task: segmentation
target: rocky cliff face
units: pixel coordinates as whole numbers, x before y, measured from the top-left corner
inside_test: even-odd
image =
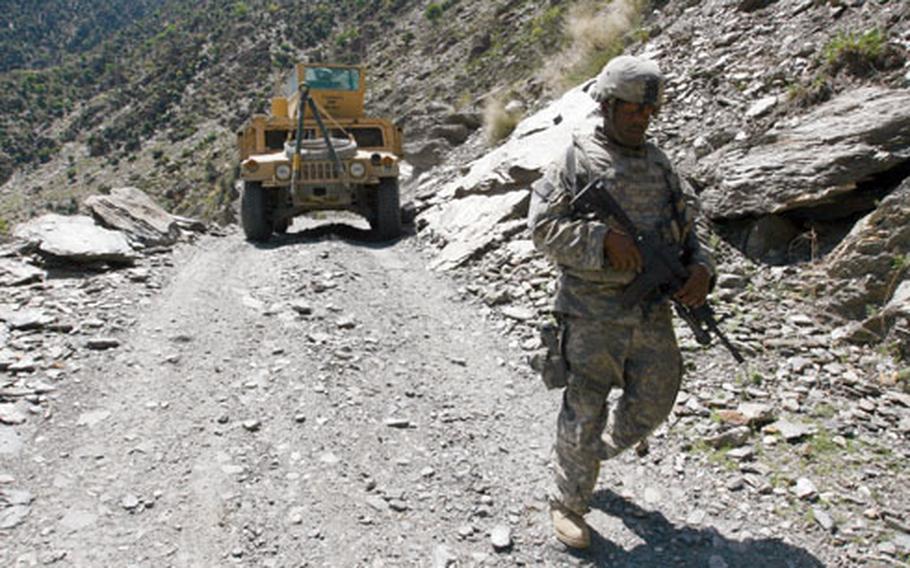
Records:
[[[897,227],[905,220],[906,195],[898,188],[910,172],[910,99],[907,95],[910,82],[906,54],[910,45],[910,11],[902,3],[738,2],[668,3],[648,20],[651,39],[631,46],[630,51],[656,59],[669,76],[669,100],[654,128],[654,138],[669,151],[699,194],[717,245],[722,239],[734,247],[727,252],[750,266],[794,264],[811,294],[828,285],[833,292],[826,300],[836,315],[854,321],[872,317],[875,333],[866,328],[842,335],[865,340],[887,337],[896,320],[878,315],[903,283],[908,250]],[[526,247],[515,247],[515,240],[527,239],[521,224],[527,187],[564,148],[572,132],[600,120],[582,85],[522,122],[504,145],[466,165],[444,167],[421,178],[415,192],[432,240],[441,247],[436,263],[442,269],[477,262],[496,250],[529,262],[535,255]],[[861,38],[881,40],[876,49],[863,51]],[[806,278],[820,270],[826,276]],[[442,191],[430,191],[442,181]]]

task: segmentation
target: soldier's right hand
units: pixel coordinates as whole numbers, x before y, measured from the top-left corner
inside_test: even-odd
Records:
[[[628,235],[620,231],[610,228],[604,240],[604,248],[605,254],[613,268],[619,271],[630,271],[641,272],[642,268],[642,258],[639,250],[633,239]]]

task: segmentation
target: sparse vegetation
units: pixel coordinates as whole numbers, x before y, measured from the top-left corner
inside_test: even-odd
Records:
[[[494,97],[489,100],[485,106],[484,111],[484,126],[488,141],[492,144],[496,144],[506,138],[513,132],[521,117],[520,113],[507,111],[503,101]]]
[[[443,7],[440,3],[434,2],[429,3],[424,11],[424,15],[426,19],[435,24],[439,21],[442,16],[444,11]]]
[[[879,65],[880,60],[884,54],[887,41],[886,35],[880,29],[872,29],[863,33],[849,32],[841,32],[834,36],[825,46],[823,50],[823,57],[826,64],[835,73],[842,68],[846,68],[852,75],[863,76],[873,73]]]
[[[639,0],[622,0],[606,4],[590,0],[585,0],[571,7],[565,19],[565,31],[568,47],[551,60],[544,72],[545,80],[559,90],[569,88],[596,75],[609,60],[622,53],[627,43],[643,37],[639,27],[646,2]]]

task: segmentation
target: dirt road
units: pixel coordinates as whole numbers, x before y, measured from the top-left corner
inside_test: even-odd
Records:
[[[367,242],[358,228],[326,226],[302,230],[264,246],[252,246],[237,235],[205,239],[176,251],[164,287],[148,301],[123,307],[136,322],[120,333],[118,349],[95,353],[80,362],[46,420],[31,419],[19,428],[24,447],[0,460],[0,473],[8,487],[31,494],[23,503],[24,520],[0,534],[0,566],[441,566],[822,566],[821,562],[802,548],[784,544],[777,531],[745,532],[741,511],[702,507],[713,500],[714,482],[680,469],[674,449],[661,446],[659,434],[649,459],[629,456],[605,467],[591,520],[600,535],[589,553],[569,554],[551,539],[544,503],[548,457],[560,395],[546,392],[523,364],[524,354],[500,315],[471,299],[449,277],[428,271],[423,253],[410,238],[387,246]]]

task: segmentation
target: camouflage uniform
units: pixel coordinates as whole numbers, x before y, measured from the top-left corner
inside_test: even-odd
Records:
[[[555,455],[555,486],[551,491],[551,501],[582,516],[586,513],[602,459],[611,458],[645,437],[667,417],[674,403],[681,382],[681,358],[673,330],[669,306],[667,302],[625,309],[617,300],[618,293],[637,276],[633,271],[614,271],[604,253],[604,241],[612,219],[606,223],[571,210],[570,198],[598,176],[604,178],[612,195],[639,230],[657,231],[666,239],[682,243],[687,254],[686,263],[701,263],[714,273],[713,263],[693,232],[693,211],[683,197],[679,180],[665,154],[649,142],[637,149],[614,144],[600,127],[590,134],[576,137],[564,160],[551,167],[543,178],[534,184],[529,219],[535,246],[559,265],[559,277],[554,309],[562,327],[562,348],[568,368],[568,381],[559,418]],[[612,387],[622,388],[622,395],[608,416],[607,397]]]

